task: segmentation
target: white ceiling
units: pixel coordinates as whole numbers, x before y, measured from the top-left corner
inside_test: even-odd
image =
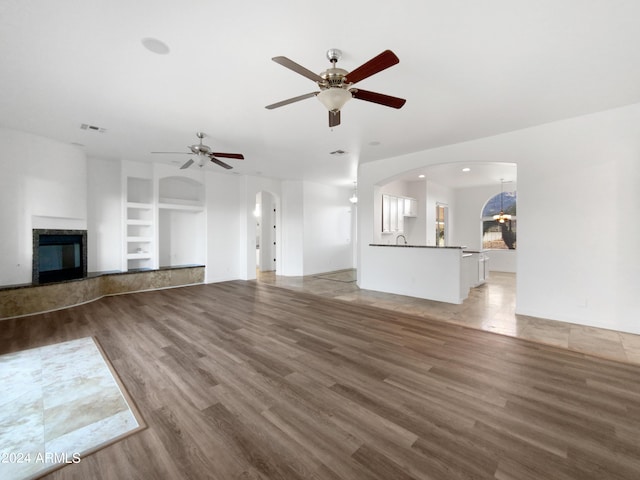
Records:
[[[392,179],[397,180],[414,182],[424,181],[423,178],[453,189],[483,186],[494,186],[499,189],[502,182],[511,191],[516,188],[517,176],[517,165],[513,163],[464,163],[452,162],[452,163],[432,165],[406,172]]]
[[[640,27],[640,3],[636,0],[453,0],[406,0],[397,2],[354,0],[334,4],[303,0],[274,0],[270,1],[166,0],[7,0],[0,2],[0,125],[83,145],[89,155],[106,158],[175,163],[177,168],[188,156],[151,155],[150,151],[181,151],[197,141],[195,133],[202,130],[209,135],[205,142],[216,151],[244,153],[246,161],[229,160],[237,173],[352,185],[358,164],[491,135],[640,101]],[[313,82],[271,61],[280,54],[318,73],[329,66],[324,54],[328,48],[340,48],[344,56],[337,66],[351,70],[388,48],[395,51],[401,63],[357,84],[362,88],[408,99],[404,108],[397,110],[353,99],[342,109],[342,125],[330,130],[325,110],[315,97],[271,111],[265,105],[317,90]],[[158,38],[170,47],[169,55],[149,53],[140,42],[144,37]],[[106,128],[104,133],[79,129],[83,123]],[[330,156],[335,149],[347,150],[346,156]]]

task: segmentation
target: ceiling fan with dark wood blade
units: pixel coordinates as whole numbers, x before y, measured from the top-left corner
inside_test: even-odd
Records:
[[[345,103],[352,98],[370,102],[398,109],[404,105],[407,100],[404,99],[352,87],[355,84],[400,62],[398,58],[391,50],[386,50],[351,72],[335,67],[343,52],[337,49],[331,49],[327,51],[327,57],[333,66],[318,75],[286,57],[280,56],[272,58],[273,61],[317,83],[320,90],[284,100],[267,106],[266,109],[274,109],[315,96],[329,110],[329,127],[340,125],[340,112]]]
[[[243,160],[244,158],[243,154],[233,153],[229,153],[213,152],[209,146],[203,144],[203,139],[206,135],[202,132],[197,132],[196,135],[200,143],[188,146],[191,152],[150,152],[153,154],[179,154],[194,155],[198,158],[200,167],[203,167],[205,163],[205,158],[209,158],[214,163],[226,169],[232,169],[233,167],[218,159],[217,157],[229,158]],[[179,169],[185,169],[191,166],[196,161],[193,159],[188,159]]]

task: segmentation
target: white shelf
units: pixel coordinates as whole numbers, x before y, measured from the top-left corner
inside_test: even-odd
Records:
[[[205,199],[205,184],[187,175],[174,175],[163,178],[162,171],[152,168],[134,167],[126,163],[127,168],[123,170],[123,186],[126,193],[123,209],[123,252],[122,257],[123,269],[151,268],[175,258],[178,263],[201,263],[207,248],[203,245],[206,220],[201,218],[207,210]],[[174,230],[180,230],[174,237]]]
[[[131,253],[127,254],[126,258],[129,260],[136,259],[150,259],[151,257],[151,253],[147,252],[144,252],[140,253]]]
[[[127,202],[127,208],[137,208],[141,209],[150,210],[154,207],[151,203],[128,202]]]
[[[204,210],[204,206],[200,205],[191,205],[179,204],[163,203],[159,203],[158,206],[159,209],[164,209],[175,210],[195,212],[201,212]]]
[[[161,197],[157,200],[159,204],[184,205],[193,206],[203,206],[203,201],[199,199],[184,198],[168,197]]]
[[[128,237],[127,238],[127,242],[143,242],[147,243],[152,242],[153,238],[152,237],[134,236],[130,236]]]
[[[133,219],[127,219],[127,224],[130,225],[149,226],[153,225],[151,220]]]

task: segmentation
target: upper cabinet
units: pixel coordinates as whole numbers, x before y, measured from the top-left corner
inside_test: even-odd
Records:
[[[404,231],[404,221],[405,217],[417,217],[417,200],[413,198],[382,194],[382,233],[396,233]]]
[[[414,198],[405,197],[403,198],[404,202],[404,216],[407,217],[417,217],[417,200]]]

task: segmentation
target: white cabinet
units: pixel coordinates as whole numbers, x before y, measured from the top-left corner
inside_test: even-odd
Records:
[[[468,279],[468,284],[471,288],[479,286],[485,283],[488,278],[489,272],[488,260],[489,259],[485,252],[466,252],[462,255],[465,262],[465,275]]]
[[[417,217],[417,200],[412,198],[383,194],[382,197],[382,233],[398,233],[404,231],[405,217]]]
[[[489,276],[489,269],[488,262],[489,258],[486,253],[482,252],[479,254],[478,265],[478,285],[485,283]]]
[[[391,233],[390,207],[390,195],[382,195],[382,233]]]
[[[417,200],[413,198],[410,198],[406,197],[402,200],[404,200],[404,216],[407,217],[417,217]]]
[[[398,204],[398,198],[394,196],[389,196],[389,206],[390,228],[390,232],[398,232],[398,212],[397,208]]]

